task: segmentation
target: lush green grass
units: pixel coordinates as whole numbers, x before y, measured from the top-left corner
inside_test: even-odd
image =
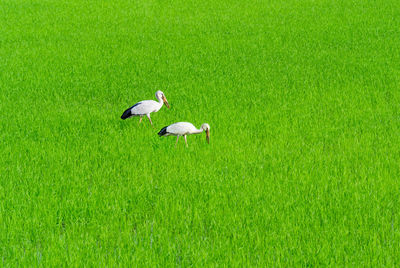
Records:
[[[24,265],[55,266],[64,264],[109,265],[133,263],[140,265],[194,266],[223,264],[231,266],[254,265],[378,265],[399,266],[400,259],[400,2],[396,0],[350,1],[345,0],[185,1],[89,1],[1,0],[0,9],[0,266]],[[152,129],[147,120],[140,126],[137,118],[123,121],[118,118],[126,108],[142,99],[154,99],[155,90],[163,90],[172,108],[163,108],[151,117],[156,127]],[[211,124],[211,143],[207,146],[204,135],[188,137],[189,149],[184,148],[183,139],[174,149],[175,138],[159,138],[156,134],[161,127],[177,121],[189,121],[199,127],[204,122]]]

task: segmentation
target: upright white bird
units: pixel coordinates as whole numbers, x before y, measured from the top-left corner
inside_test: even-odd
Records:
[[[185,140],[186,146],[188,146],[186,136],[192,134],[198,134],[204,132],[202,131],[206,131],[206,139],[209,144],[210,128],[210,126],[206,123],[202,124],[200,128],[201,129],[198,129],[192,124],[188,122],[178,122],[165,127],[160,130],[158,134],[160,137],[163,136],[177,136],[177,138],[175,146],[177,145],[178,140],[180,136],[184,136]]]
[[[170,108],[169,104],[163,92],[158,90],[155,94],[156,98],[157,98],[158,102],[157,102],[153,100],[147,100],[141,101],[135,104],[131,107],[124,111],[124,112],[120,118],[124,120],[133,116],[140,116],[139,124],[142,120],[142,118],[145,114],[147,116],[152,126],[152,122],[150,117],[150,113],[159,111],[163,105],[163,103],[169,108]]]

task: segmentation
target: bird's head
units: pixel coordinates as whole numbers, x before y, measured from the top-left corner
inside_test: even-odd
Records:
[[[210,134],[210,128],[209,124],[205,123],[201,125],[201,129],[205,131],[206,133],[206,139],[209,144]]]
[[[167,107],[170,108],[170,106],[163,92],[159,90],[158,90],[155,95],[158,100],[162,100]]]

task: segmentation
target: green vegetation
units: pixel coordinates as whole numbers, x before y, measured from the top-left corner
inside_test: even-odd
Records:
[[[286,266],[327,265],[398,266],[400,262],[400,6],[399,0],[363,0],[167,1],[111,1],[1,0],[0,8],[0,266],[110,265],[133,263],[137,265],[197,266],[223,264],[227,266]],[[163,90],[171,106],[152,115],[154,130],[146,119],[138,126],[138,117],[123,121],[119,117],[126,108],[142,99],[154,99],[155,90]],[[164,126],[179,121],[190,121],[198,127],[205,122],[211,125],[210,146],[203,135],[189,136],[187,149],[182,139],[174,149],[175,138],[159,138],[156,133]]]

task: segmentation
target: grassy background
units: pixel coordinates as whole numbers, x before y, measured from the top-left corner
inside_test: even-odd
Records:
[[[23,265],[56,266],[64,264],[80,265],[106,265],[123,264],[175,266],[226,264],[230,266],[255,265],[379,265],[398,266],[400,262],[400,89],[400,2],[396,0],[346,0],[182,1],[178,0],[110,1],[1,0],[0,9],[0,264],[6,266]],[[152,129],[147,121],[138,126],[138,118],[123,121],[118,118],[126,108],[142,99],[154,99],[155,90],[163,90],[172,108],[163,108],[151,117],[156,127]],[[211,143],[207,146],[204,135],[188,137],[189,149],[184,148],[183,140],[174,148],[175,138],[159,138],[156,134],[161,127],[177,121],[189,121],[199,127],[204,122],[211,124]]]

